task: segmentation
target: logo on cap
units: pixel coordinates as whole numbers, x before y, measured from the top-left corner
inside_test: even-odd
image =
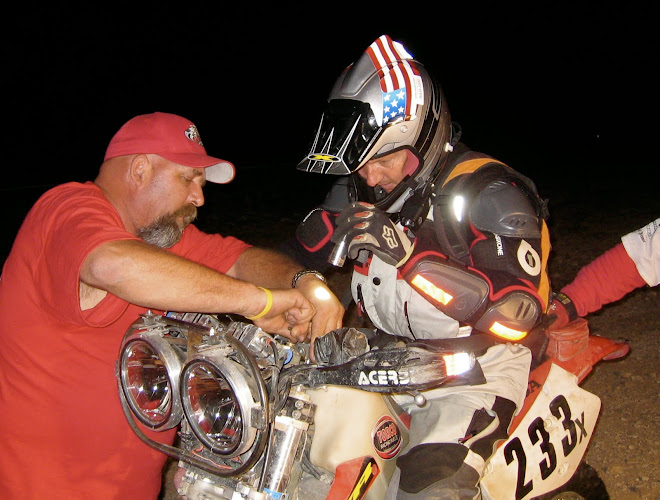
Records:
[[[188,129],[184,132],[186,137],[190,140],[198,144],[199,146],[204,147],[199,133],[196,127],[196,126],[191,124]]]

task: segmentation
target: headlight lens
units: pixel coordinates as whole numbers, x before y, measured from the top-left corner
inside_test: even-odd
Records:
[[[187,392],[187,402],[186,407],[190,423],[199,430],[205,441],[210,441],[210,447],[215,450],[220,450],[224,453],[230,453],[236,450],[241,440],[243,420],[240,406],[233,390],[226,380],[213,366],[202,363],[195,363],[186,370],[184,388]]]
[[[122,349],[120,359],[120,382],[127,401],[133,412],[142,423],[151,428],[161,430],[168,429],[178,424],[182,415],[182,411],[178,393],[178,377],[181,371],[181,362],[171,346],[164,340],[158,336],[138,334],[132,338],[127,340]]]
[[[181,376],[181,399],[184,413],[194,433],[203,444],[217,454],[227,456],[236,456],[248,451],[255,441],[257,430],[263,430],[262,413],[258,391],[249,370],[237,362],[226,356],[226,351],[221,348],[210,348],[196,354],[183,368]]]

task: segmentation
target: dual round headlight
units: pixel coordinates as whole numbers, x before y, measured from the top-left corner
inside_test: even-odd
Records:
[[[186,353],[176,342],[164,336],[162,329],[134,331],[124,339],[119,360],[119,382],[125,399],[133,413],[142,424],[157,431],[169,429],[179,424],[184,414],[194,434],[203,444],[214,452],[226,456],[235,456],[248,451],[254,442],[259,423],[260,409],[258,389],[249,372],[239,363],[227,357],[227,348],[216,346],[202,348],[186,362]]]

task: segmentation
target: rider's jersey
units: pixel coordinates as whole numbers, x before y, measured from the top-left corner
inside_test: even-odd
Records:
[[[416,339],[450,338],[470,335],[472,328],[459,322],[438,309],[404,279],[398,269],[391,265],[385,263],[373,254],[367,264],[355,265],[351,285],[353,299],[377,328],[390,334]]]

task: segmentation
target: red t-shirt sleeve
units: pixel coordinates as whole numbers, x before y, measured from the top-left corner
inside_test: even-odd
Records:
[[[95,326],[105,326],[121,315],[128,304],[123,300],[108,296],[104,308],[97,308],[83,315],[79,307],[79,274],[83,261],[93,249],[104,242],[137,238],[126,231],[117,212],[94,185],[88,183],[83,186],[79,184],[67,184],[53,190],[43,197],[26,219],[23,230],[31,232],[31,238],[22,238],[22,244],[32,248],[24,248],[22,254],[28,256],[30,272],[38,277],[39,285],[32,290],[39,295],[37,303],[44,305],[52,316],[68,321],[79,318],[80,322]]]
[[[191,260],[205,265],[220,272],[225,273],[231,268],[238,258],[250,245],[232,236],[223,236],[219,234],[209,234],[203,232],[193,225],[189,225],[185,230],[182,239],[170,249],[173,253]]]
[[[618,300],[633,290],[646,284],[644,280],[640,275],[635,264],[628,255],[623,244],[619,243],[582,268],[571,283],[560,290],[573,301],[579,316],[584,316],[599,309],[604,305]]]

